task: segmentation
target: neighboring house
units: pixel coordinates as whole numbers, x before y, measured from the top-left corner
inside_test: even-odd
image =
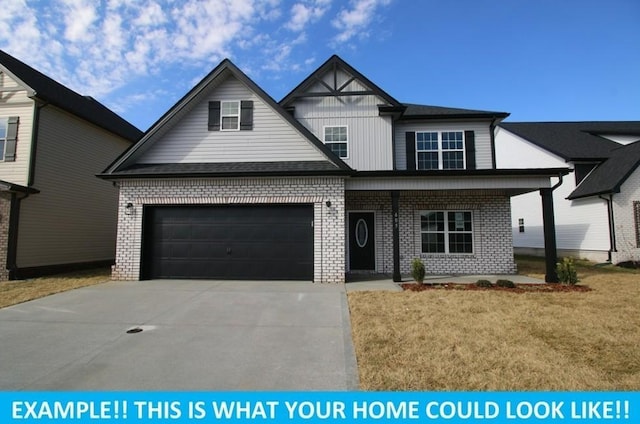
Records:
[[[228,60],[222,62],[167,112],[142,136],[141,140],[105,170],[101,177],[118,183],[120,189],[118,239],[113,278],[129,280],[167,278],[256,279],[297,279],[318,282],[344,282],[346,273],[390,273],[397,282],[403,273],[409,273],[412,259],[422,257],[430,274],[514,273],[515,267],[511,236],[510,196],[541,190],[550,201],[550,177],[569,172],[565,169],[495,169],[493,129],[508,113],[458,109],[400,103],[337,56],[333,56],[278,103]]]
[[[640,173],[637,169],[640,159],[640,122],[555,122],[501,123],[496,132],[497,166],[514,168],[567,166],[574,170],[573,175],[566,177],[554,192],[555,218],[558,251],[563,255],[585,258],[600,262],[609,261],[616,263],[640,260]],[[542,216],[539,197],[534,192],[512,198],[512,219],[514,246],[518,252],[534,254],[543,253]]]
[[[142,135],[140,131],[92,98],[81,96],[4,52],[0,50],[0,265],[0,279],[15,279],[56,272],[77,267],[110,263],[114,260],[118,191],[109,183],[94,177]]]

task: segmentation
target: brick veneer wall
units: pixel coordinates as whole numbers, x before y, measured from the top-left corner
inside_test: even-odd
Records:
[[[329,283],[337,283],[344,282],[345,231],[344,226],[344,182],[343,178],[319,177],[307,178],[248,178],[200,179],[120,180],[119,212],[116,256],[116,263],[112,269],[112,278],[118,280],[138,280],[140,276],[142,241],[143,205],[183,205],[206,204],[216,205],[235,204],[280,204],[295,203],[314,204],[314,282]],[[126,203],[131,203],[135,206],[131,212],[126,212]],[[331,207],[326,206],[327,201],[331,201]]]
[[[412,259],[418,257],[424,260],[428,274],[509,274],[517,272],[513,256],[510,204],[509,197],[498,192],[431,192],[405,191],[400,193],[400,271],[404,274],[410,273]],[[468,210],[472,212],[473,220],[474,252],[470,254],[421,254],[420,212],[424,210]],[[371,210],[376,212],[376,272],[392,273],[393,268],[393,258],[391,206],[391,196],[389,192],[361,192],[355,191],[346,193],[347,211],[356,210]]]
[[[8,248],[8,239],[11,205],[10,194],[0,194],[0,281],[8,280],[9,276],[9,272],[6,268]]]

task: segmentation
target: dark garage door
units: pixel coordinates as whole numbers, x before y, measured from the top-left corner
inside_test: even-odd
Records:
[[[274,280],[278,279],[313,280],[313,207],[309,205],[270,205],[252,206],[192,206],[150,207],[145,210],[143,264],[143,278],[181,278]]]

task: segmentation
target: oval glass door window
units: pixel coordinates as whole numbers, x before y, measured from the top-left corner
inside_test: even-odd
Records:
[[[365,247],[367,243],[368,239],[368,227],[366,221],[363,219],[359,219],[356,224],[355,229],[355,234],[356,244],[361,248]]]

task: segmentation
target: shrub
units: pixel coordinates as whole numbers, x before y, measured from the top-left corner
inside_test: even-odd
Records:
[[[488,288],[492,287],[493,285],[489,280],[483,279],[479,279],[481,280],[477,280],[475,284],[479,287]]]
[[[417,258],[414,258],[412,262],[412,270],[411,272],[412,276],[417,283],[421,284],[423,283],[426,272],[425,267],[421,259]]]
[[[556,268],[559,280],[561,283],[566,284],[575,285],[578,281],[577,271],[572,258],[564,258],[561,262],[557,263],[557,267]]]
[[[495,282],[498,287],[509,288],[514,288],[516,287],[513,281],[505,279],[499,279]]]

